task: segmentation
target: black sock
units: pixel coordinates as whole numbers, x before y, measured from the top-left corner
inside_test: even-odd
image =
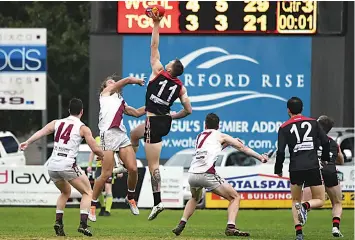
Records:
[[[230,229],[235,229],[235,224],[227,224],[227,228]]]
[[[88,225],[87,224],[88,214],[86,213],[80,213],[80,223],[84,225],[84,227]]]
[[[101,207],[101,210],[99,211],[103,212],[107,209],[105,207]]]
[[[306,202],[302,203],[302,206],[307,210],[311,209],[310,208],[310,206],[309,202]]]
[[[63,214],[64,213],[56,213],[56,222],[60,223],[61,224],[62,224]]]
[[[134,199],[135,196],[135,192],[133,191],[128,190],[127,196],[128,200]]]
[[[91,202],[91,206],[95,206],[97,208],[99,203],[96,199],[96,201],[92,200]]]
[[[184,225],[186,225],[186,221],[182,220],[181,220],[179,224],[180,225],[186,226]]]
[[[302,234],[302,225],[301,224],[297,224],[296,226],[295,224],[296,235],[301,234]]]
[[[338,227],[336,228],[340,229],[340,218],[338,217],[333,217],[332,223],[333,221],[333,227]]]
[[[154,201],[154,206],[157,206],[161,201],[161,193],[159,192],[155,192],[153,193]]]

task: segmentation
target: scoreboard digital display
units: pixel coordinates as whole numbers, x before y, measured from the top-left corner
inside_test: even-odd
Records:
[[[118,2],[117,19],[117,32],[120,34],[151,34],[152,20],[145,15],[145,10],[148,6],[157,4],[161,5],[166,9],[166,13],[160,23],[160,34],[272,34],[300,34],[311,35],[317,33],[317,1],[231,1],[219,0],[217,1],[122,1]]]

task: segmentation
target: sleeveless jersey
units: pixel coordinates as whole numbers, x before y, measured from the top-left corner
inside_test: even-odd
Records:
[[[126,129],[122,122],[125,106],[125,102],[123,98],[120,94],[115,93],[109,96],[100,96],[100,103],[99,122],[98,126],[101,133],[108,130],[112,128],[117,128],[123,132],[126,132]]]
[[[191,173],[204,173],[208,172],[211,173],[215,173],[214,166],[216,160],[218,155],[222,150],[222,145],[220,141],[221,137],[221,133],[218,130],[208,129],[199,134],[196,139],[196,143],[195,152],[189,171]]]
[[[82,141],[82,137],[80,134],[80,127],[86,124],[81,122],[79,118],[73,116],[69,116],[68,118],[60,119],[55,122],[54,142],[54,147],[48,165],[48,170],[55,171],[63,171],[68,170],[75,166],[76,162],[75,157],[76,159],[79,149],[79,147]]]
[[[153,79],[149,82],[146,93],[146,111],[153,113],[157,115],[165,115],[170,113],[170,108],[173,104],[176,99],[180,96],[182,87],[182,82],[177,78],[171,76],[168,72],[163,70]]]

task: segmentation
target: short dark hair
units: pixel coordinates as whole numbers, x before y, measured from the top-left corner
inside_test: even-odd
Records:
[[[303,109],[303,103],[301,99],[297,97],[293,97],[289,99],[287,103],[287,107],[292,114],[298,114],[302,113]]]
[[[329,132],[333,127],[335,122],[334,121],[334,120],[327,116],[325,115],[323,115],[318,118],[318,121],[322,129],[328,134]]]
[[[108,80],[111,80],[118,81],[122,79],[121,76],[120,76],[116,73],[113,74],[105,78],[102,82],[100,86],[100,93],[106,88],[107,84],[106,84]]]
[[[74,98],[70,100],[69,105],[69,111],[70,115],[75,115],[75,116],[80,114],[83,109],[83,104],[81,100],[82,99]]]
[[[210,113],[206,116],[205,123],[206,129],[216,129],[216,131],[219,127],[219,123],[220,119],[219,118],[216,114],[212,113]]]
[[[183,74],[184,70],[184,67],[182,63],[179,59],[176,59],[173,64],[172,67],[172,75],[173,77],[177,77]]]

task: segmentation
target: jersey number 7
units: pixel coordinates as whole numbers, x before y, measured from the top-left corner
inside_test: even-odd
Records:
[[[197,147],[197,148],[201,148],[203,144],[208,137],[209,136],[210,136],[212,132],[202,132],[202,133],[198,135],[196,143]],[[202,134],[203,136],[203,137],[201,141],[200,143],[199,140]]]
[[[63,143],[66,144],[67,144],[70,139],[70,134],[72,130],[73,126],[73,124],[69,124],[67,128],[65,129],[63,133],[62,132],[65,123],[61,122],[57,130],[54,141],[57,142],[59,142],[60,139],[64,140]]]

